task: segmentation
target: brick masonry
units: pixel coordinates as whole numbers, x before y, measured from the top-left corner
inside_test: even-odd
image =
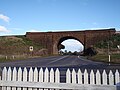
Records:
[[[115,28],[111,28],[109,29],[92,30],[86,30],[82,31],[84,30],[76,31],[69,31],[53,32],[26,32],[26,37],[33,41],[38,43],[44,47],[44,48],[48,49],[48,53],[51,54],[58,54],[58,46],[65,40],[70,39],[74,39],[79,41],[84,45],[84,49],[85,49],[96,43],[101,40],[108,39],[108,41],[110,37],[114,34],[115,34],[116,31]]]

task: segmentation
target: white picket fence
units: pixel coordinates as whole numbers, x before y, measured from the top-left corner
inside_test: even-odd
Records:
[[[74,68],[72,71],[69,69],[67,69],[65,79],[66,77],[66,81],[65,83],[61,83],[60,80],[60,72],[58,68],[55,71],[52,67],[49,71],[47,67],[44,71],[43,68],[38,69],[37,67],[28,69],[25,67],[22,69],[20,66],[17,70],[15,66],[13,69],[10,67],[7,69],[5,66],[2,71],[2,75],[0,81],[0,85],[2,88],[2,90],[37,90],[38,87],[40,89],[38,90],[43,90],[43,87],[45,90],[52,89],[71,89],[88,90],[120,90],[120,86],[118,86],[116,85],[120,83],[120,74],[118,70],[114,71],[116,72],[114,73],[110,70],[108,74],[107,74],[105,70],[103,70],[102,75],[98,69],[97,72],[94,72],[92,69],[89,74],[87,70],[86,68],[83,73],[82,73],[80,69],[79,68],[76,72]]]

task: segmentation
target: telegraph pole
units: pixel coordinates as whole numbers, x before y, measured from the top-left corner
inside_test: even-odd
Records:
[[[110,53],[110,49],[109,40],[108,42],[108,58],[109,64],[110,66],[111,58]]]

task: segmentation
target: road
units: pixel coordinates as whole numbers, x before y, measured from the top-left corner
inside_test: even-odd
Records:
[[[54,67],[65,68],[79,68],[83,69],[81,68],[86,69],[84,68],[89,69],[119,69],[120,71],[120,65],[116,65],[112,64],[113,65],[108,65],[108,63],[96,62],[83,58],[85,57],[79,56],[81,57],[75,56],[71,56],[67,55],[69,56],[52,56],[48,57],[34,58],[26,60],[20,60],[9,62],[4,63],[0,63],[0,67],[52,67],[56,68]]]
[[[91,70],[91,69],[95,72],[96,72],[98,68],[101,74],[105,68],[107,74],[108,72],[109,74],[109,70],[112,70],[115,74],[116,69],[118,69],[120,73],[120,65],[113,65],[115,64],[110,65],[106,63],[99,62],[95,62],[90,60],[88,60],[81,56],[80,57],[76,56],[50,56],[52,57],[36,58],[25,60],[19,60],[11,62],[1,63],[0,62],[0,66],[1,68],[5,67],[9,68],[7,67],[27,67],[28,70],[31,67],[38,67],[39,70],[42,66],[44,71],[47,66],[50,72],[50,68],[53,68],[55,71],[57,67],[58,69],[59,67],[60,73],[61,82],[65,82],[66,79],[65,74],[66,76],[66,72],[69,67],[70,71],[74,70],[73,69],[73,67],[76,71],[77,72],[79,68],[80,68],[83,73],[86,68],[89,74]]]

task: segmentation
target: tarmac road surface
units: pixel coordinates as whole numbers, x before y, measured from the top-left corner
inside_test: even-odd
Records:
[[[66,55],[68,56],[52,56],[48,57],[34,58],[26,60],[19,60],[10,62],[0,63],[0,67],[52,67],[56,68],[54,67],[65,68],[82,68],[86,69],[84,68],[89,69],[119,69],[120,71],[120,64],[113,64],[109,65],[108,63],[99,62],[95,62],[87,59],[81,56],[72,56]]]

